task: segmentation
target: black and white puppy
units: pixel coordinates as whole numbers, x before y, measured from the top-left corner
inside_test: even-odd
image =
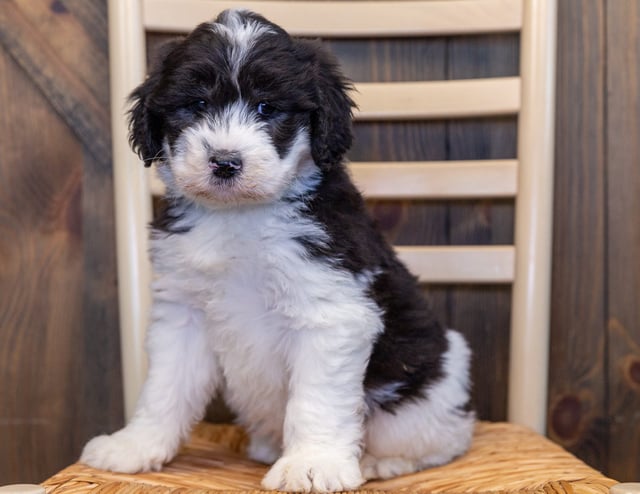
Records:
[[[151,368],[134,416],[124,429],[88,442],[80,460],[98,468],[127,472],[156,470],[172,458],[214,393],[221,392],[250,436],[249,457],[273,465],[263,481],[264,488],[294,491],[338,491],[356,488],[367,478],[389,478],[448,461],[467,450],[474,426],[474,413],[468,410],[470,352],[462,335],[439,325],[415,281],[374,227],[361,197],[349,178],[342,159],[352,141],[350,84],[343,78],[331,56],[316,43],[292,39],[285,31],[255,13],[234,10],[224,12],[213,22],[200,25],[187,38],[171,43],[145,82],[132,93],[131,143],[148,166],[153,160],[166,187],[169,207],[153,224],[151,242],[154,271],[152,321],[146,342]]]

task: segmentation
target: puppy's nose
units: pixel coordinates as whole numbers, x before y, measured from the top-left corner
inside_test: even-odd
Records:
[[[236,157],[228,157],[230,156],[223,157],[213,156],[209,158],[209,166],[211,169],[214,176],[221,178],[230,178],[236,175],[241,170],[243,165],[241,159]]]

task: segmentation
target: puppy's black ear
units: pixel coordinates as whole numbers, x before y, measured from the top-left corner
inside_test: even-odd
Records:
[[[316,86],[317,108],[311,116],[311,148],[312,156],[317,165],[325,170],[341,162],[346,152],[350,147],[352,142],[352,109],[356,105],[347,93],[353,86],[351,82],[345,78],[333,56],[317,43],[306,45],[315,52],[316,68],[315,72]]]
[[[161,79],[165,60],[181,40],[172,40],[161,46],[152,64],[152,68],[146,80],[132,92],[128,99],[131,104],[129,112],[129,139],[131,147],[143,161],[145,167],[149,167],[155,159],[162,159],[162,132],[163,124],[161,111],[154,110],[151,98]]]
[[[157,83],[157,77],[149,76],[144,83],[133,91],[129,98],[132,104],[129,114],[129,141],[132,148],[143,161],[145,167],[150,167],[154,159],[158,158],[162,151],[161,132],[161,121],[160,116],[156,114],[149,107],[148,102],[153,90]]]

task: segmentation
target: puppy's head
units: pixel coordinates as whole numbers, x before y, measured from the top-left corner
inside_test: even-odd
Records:
[[[214,22],[201,24],[186,38],[169,43],[164,48],[146,81],[133,92],[130,125],[132,146],[148,167],[154,160],[170,195],[184,196],[204,204],[219,206],[272,202],[316,179],[317,175],[341,164],[343,156],[351,144],[351,110],[353,103],[346,93],[350,85],[341,75],[333,58],[316,43],[293,39],[278,26],[250,11],[224,11]]]

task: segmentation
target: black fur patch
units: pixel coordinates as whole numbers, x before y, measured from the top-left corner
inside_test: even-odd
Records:
[[[392,411],[399,405],[407,400],[421,397],[424,390],[442,376],[442,356],[449,347],[444,330],[434,315],[416,280],[397,258],[394,252],[376,228],[366,210],[362,197],[351,182],[342,166],[335,165],[325,173],[323,179],[307,208],[308,213],[323,226],[331,240],[326,244],[314,244],[308,239],[300,239],[310,254],[356,274],[367,272],[377,273],[370,289],[371,296],[383,311],[384,329],[375,343],[365,377],[364,385],[369,401],[388,411]],[[394,393],[381,393],[386,389],[393,389]]]
[[[159,202],[154,205],[154,217],[150,225],[153,231],[160,232],[167,234],[180,234],[189,232],[193,227],[185,222],[186,213],[189,207],[187,201],[183,198],[176,198],[174,199],[166,199]]]

